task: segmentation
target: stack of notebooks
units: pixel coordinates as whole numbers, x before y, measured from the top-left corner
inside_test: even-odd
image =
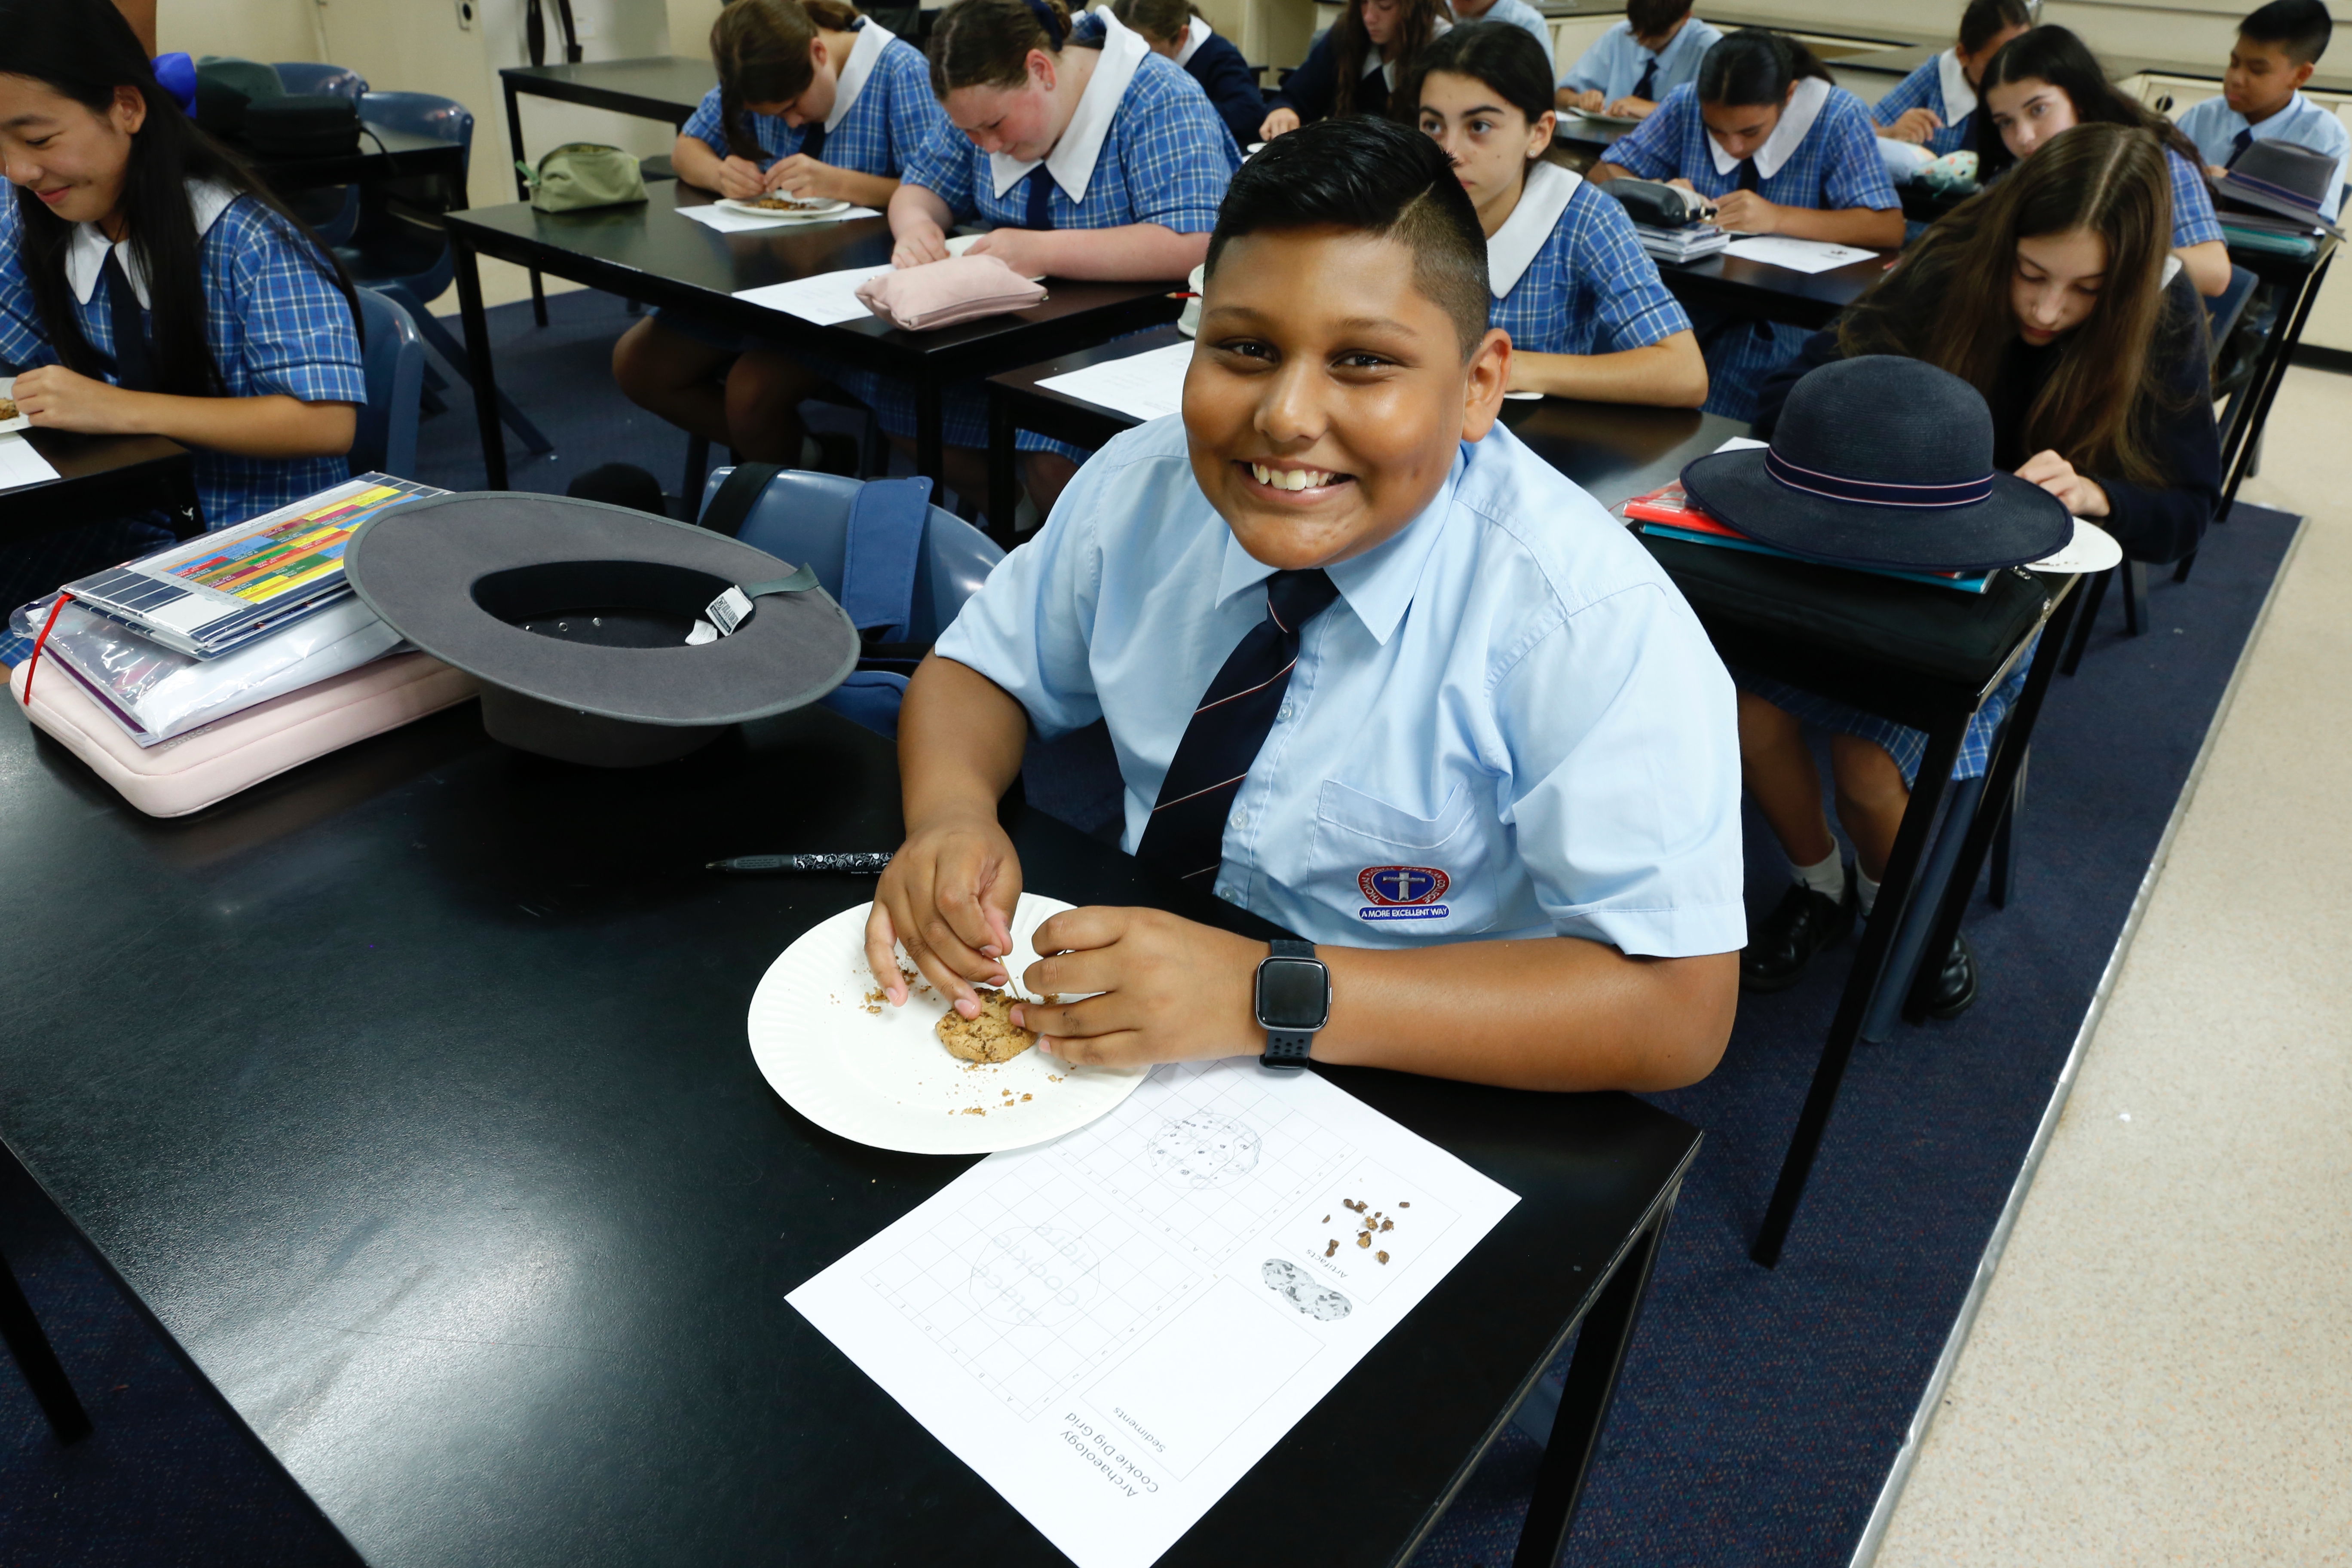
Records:
[[[1681,228],[1668,229],[1637,223],[1634,226],[1641,246],[1654,258],[1673,262],[1687,262],[1722,252],[1730,240],[1726,230],[1703,223]]]
[[[2311,223],[2278,216],[2223,208],[2217,213],[2227,243],[2246,249],[2301,258],[2315,255],[2319,232]]]
[[[1748,537],[1698,509],[1677,482],[1625,501],[1621,510],[1627,520],[1638,523],[1643,533],[1707,546],[1731,549],[1790,560],[1807,560]],[[1983,594],[1994,574],[1931,573],[1811,562],[1815,564],[1839,564],[1842,569],[1927,584],[1964,593]]]

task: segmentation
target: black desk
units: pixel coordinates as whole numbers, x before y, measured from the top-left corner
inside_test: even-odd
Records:
[[[157,436],[100,437],[46,429],[26,429],[21,435],[58,471],[58,479],[0,491],[0,542],[15,542],[60,528],[159,509],[171,516],[173,531],[182,540],[204,531],[205,522],[194,479],[191,452],[176,443]]]
[[[512,159],[517,165],[528,163],[520,121],[520,96],[529,94],[663,121],[681,130],[718,79],[710,59],[667,56],[601,62],[507,68],[500,69]],[[549,324],[540,271],[532,269],[530,279],[535,321],[541,327]],[[528,201],[529,187],[518,168],[517,197]]]
[[[887,263],[893,245],[882,218],[724,235],[678,216],[673,208],[709,202],[709,195],[677,181],[656,182],[647,203],[549,215],[522,203],[451,215],[447,222],[474,375],[488,489],[504,489],[507,470],[493,397],[494,374],[484,325],[476,254],[488,254],[652,304],[690,310],[724,326],[912,383],[918,414],[917,468],[936,479],[941,472],[940,397],[946,386],[1171,321],[1181,308],[1168,292],[1181,285],[1051,281],[1048,299],[1021,312],[921,333],[894,330],[874,317],[827,327],[731,298],[734,292],[828,271]]]
[[[486,742],[470,704],[311,764],[190,820],[145,820],[20,721],[0,722],[1,868],[47,900],[44,919],[8,923],[0,1135],[184,1358],[371,1563],[521,1563],[1062,1564],[1059,1553],[785,1304],[783,1295],[941,1187],[971,1162],[887,1153],[834,1139],[783,1106],[757,1073],[743,1032],[751,993],[773,956],[817,920],[871,895],[871,879],[713,878],[701,863],[747,847],[888,845],[899,832],[893,747],[816,709],[664,768],[607,773],[531,759]],[[1699,1134],[1628,1095],[1530,1095],[1360,1070],[1330,1078],[1512,1189],[1522,1200],[1457,1269],[1167,1556],[1165,1565],[1405,1562],[1580,1319],[1584,1331],[1521,1564],[1549,1563],[1565,1531],[1664,1222]],[[1010,818],[1031,887],[1078,901],[1162,901],[1162,887],[1134,861],[1034,812]],[[1237,923],[1224,905],[1172,889],[1169,904]]]
[[[1809,331],[1819,330],[1862,296],[1885,272],[1892,253],[1879,252],[1868,259],[1827,271],[1810,274],[1722,253],[1685,264],[1661,260],[1656,263],[1662,281],[1686,306],[1712,307],[1742,317],[1793,325]]]
[[[284,192],[388,180],[438,176],[445,193],[440,205],[446,209],[467,206],[465,145],[364,121],[359,145],[353,152],[320,157],[273,158],[243,147],[239,149],[275,192]]]
[[[1979,809],[1965,827],[1941,903],[1929,914],[1922,952],[1938,955],[1949,947],[2012,792],[2048,683],[2062,660],[2078,580],[2008,574],[1980,598],[1927,585],[1637,534],[1678,585],[1726,662],[1790,682],[1928,732],[1927,748],[1872,917],[1866,926],[1753,1255],[1768,1268],[1777,1263],[1853,1050],[1892,962],[1951,782],[1949,776],[1969,721],[2042,637],[2025,688],[1991,759]],[[1675,479],[1684,465],[1748,428],[1723,416],[1548,398],[1505,404],[1501,420],[1518,438],[1589,493],[1611,507]],[[1049,376],[1178,342],[1172,327],[990,379],[992,485],[1009,484],[1012,432],[1025,427],[1080,445],[1098,445],[1139,420],[1037,384]],[[1903,1007],[1906,1019],[1920,1022],[1937,966],[1923,963]],[[2019,613],[2032,617],[2021,632],[2011,629]]]

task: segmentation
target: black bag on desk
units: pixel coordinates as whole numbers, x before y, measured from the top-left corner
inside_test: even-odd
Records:
[[[245,142],[254,154],[264,159],[288,160],[346,155],[359,151],[361,129],[356,105],[338,94],[289,95],[249,103],[244,111]]]
[[[1691,191],[1654,181],[1622,177],[1604,183],[1600,188],[1622,203],[1636,224],[1666,230],[1688,227],[1704,221],[1713,208],[1707,199]]]

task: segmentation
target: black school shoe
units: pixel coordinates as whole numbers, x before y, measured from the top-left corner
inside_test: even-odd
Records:
[[[1971,950],[1963,935],[1957,933],[1942,964],[1936,991],[1926,1005],[1927,1016],[1943,1021],[1956,1018],[1973,1006],[1979,994],[1979,978]]]
[[[1740,955],[1740,987],[1745,991],[1767,994],[1787,989],[1798,981],[1815,953],[1840,942],[1850,933],[1855,921],[1857,891],[1855,873],[1849,868],[1843,898],[1835,900],[1800,883],[1792,884],[1776,910],[1754,931]]]

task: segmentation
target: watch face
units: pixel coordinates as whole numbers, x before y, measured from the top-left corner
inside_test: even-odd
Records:
[[[1328,974],[1321,962],[1307,959],[1268,958],[1257,969],[1256,1006],[1259,1025],[1266,1028],[1287,1032],[1310,1031],[1321,1028],[1328,1019]]]

